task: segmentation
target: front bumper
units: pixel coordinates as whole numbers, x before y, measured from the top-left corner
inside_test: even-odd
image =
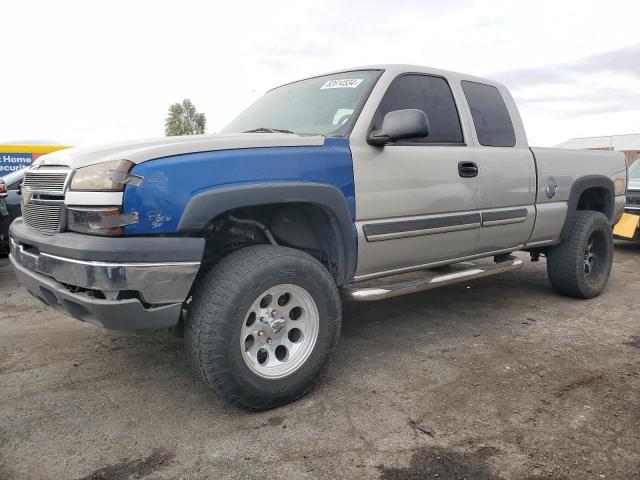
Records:
[[[95,241],[102,246],[96,254],[100,261],[78,259],[92,253],[86,248],[92,237],[83,234],[82,251],[75,246],[78,235],[61,233],[48,237],[48,242],[44,242],[18,219],[11,227],[10,235],[11,253],[10,258],[19,280],[32,294],[47,304],[66,314],[83,321],[114,329],[164,328],[176,325],[179,320],[183,303],[187,297],[200,266],[205,240],[196,238],[181,238],[184,248],[179,252],[175,252],[177,244],[173,238],[135,237],[125,239],[135,249],[144,248],[145,242],[154,253],[165,261],[131,261],[130,249],[123,248],[122,238],[100,238]],[[54,255],[51,251],[64,251],[68,256]],[[158,240],[167,240],[164,253]],[[185,251],[191,252],[192,260],[186,262]],[[109,248],[109,240],[113,241],[113,248]],[[182,261],[171,261],[179,257]]]

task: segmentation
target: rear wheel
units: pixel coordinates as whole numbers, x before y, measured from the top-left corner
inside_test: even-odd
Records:
[[[573,224],[569,233],[562,243],[554,247],[548,252],[547,269],[550,282],[554,289],[564,295],[579,298],[592,298],[597,296],[605,289],[611,271],[613,259],[613,237],[611,227],[608,219],[603,213],[592,211],[578,211],[575,215]]]
[[[204,381],[223,397],[247,409],[260,410],[272,408],[293,401],[306,393],[319,379],[326,369],[339,338],[341,319],[340,301],[336,285],[326,269],[315,259],[304,253],[290,248],[270,246],[255,246],[243,249],[228,256],[201,278],[196,286],[186,325],[187,352],[191,363]]]

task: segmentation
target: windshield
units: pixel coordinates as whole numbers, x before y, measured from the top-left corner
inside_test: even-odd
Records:
[[[362,70],[322,76],[296,82],[273,89],[260,98],[223,129],[221,133],[285,131],[298,134],[346,135],[367,95],[381,72],[373,70]]]
[[[7,186],[9,186],[18,181],[21,180],[24,175],[24,169],[21,169],[8,174],[4,176],[0,177],[0,180],[4,182]]]
[[[629,178],[632,179],[637,180],[635,179],[640,180],[640,157],[638,157],[635,161],[629,168]]]

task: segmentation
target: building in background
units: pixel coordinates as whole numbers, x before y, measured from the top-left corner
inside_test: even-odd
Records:
[[[0,177],[21,169],[29,167],[36,159],[42,155],[66,148],[69,146],[55,145],[14,144],[0,144]]]
[[[615,151],[619,151],[624,152],[627,165],[630,165],[640,154],[640,133],[635,134],[630,134],[577,138],[573,138],[558,145],[559,148],[580,149]]]

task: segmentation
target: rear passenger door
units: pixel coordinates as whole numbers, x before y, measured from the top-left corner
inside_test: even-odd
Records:
[[[471,254],[475,251],[480,223],[479,204],[479,178],[475,176],[461,177],[458,164],[475,162],[475,151],[467,146],[457,104],[449,84],[444,77],[412,73],[398,76],[389,85],[379,103],[369,130],[379,129],[385,113],[405,109],[420,109],[426,113],[431,126],[428,137],[405,140],[379,147],[369,145],[365,141],[351,142],[356,190],[356,223],[359,249],[357,275],[361,276],[400,270]]]
[[[471,115],[475,129],[475,142],[480,181],[480,200],[478,205],[482,215],[482,227],[480,231],[476,253],[492,252],[524,245],[531,235],[535,220],[535,205],[536,176],[534,159],[526,141],[518,113],[508,91],[501,86],[502,91],[495,86],[481,83],[463,80],[462,87]]]

